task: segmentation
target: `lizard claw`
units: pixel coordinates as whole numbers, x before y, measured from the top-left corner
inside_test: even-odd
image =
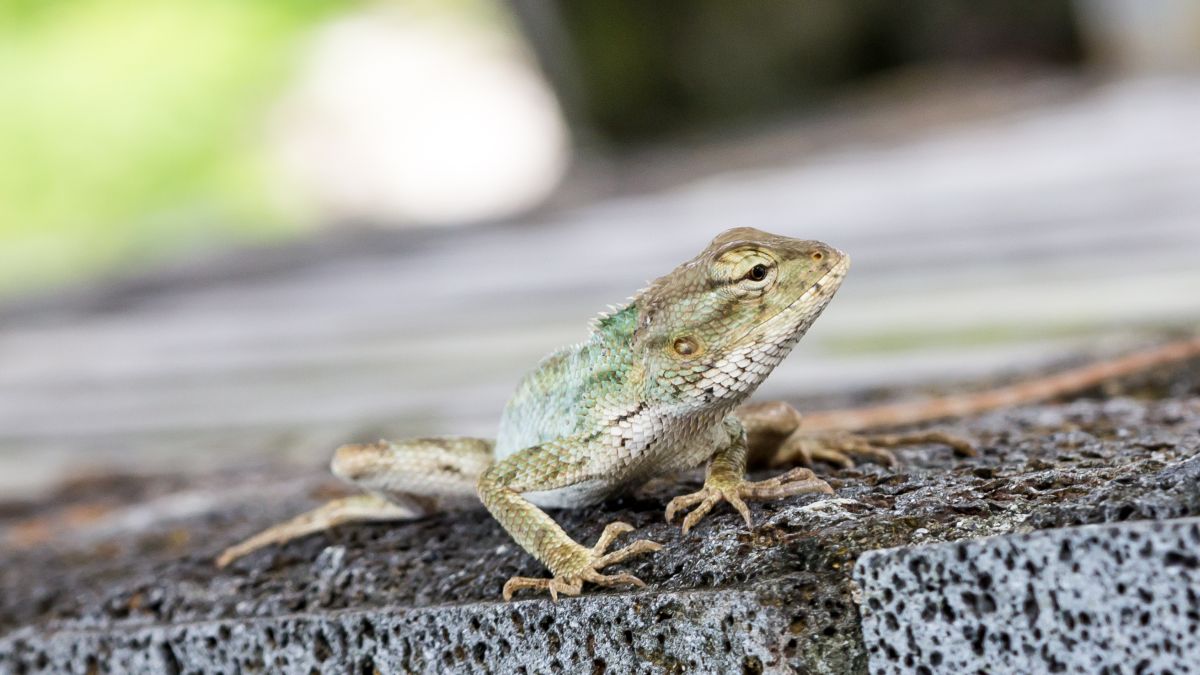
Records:
[[[512,577],[504,585],[502,595],[505,601],[510,601],[515,591],[523,589],[545,590],[550,593],[552,600],[557,601],[559,593],[570,596],[579,596],[584,581],[600,586],[632,585],[638,587],[645,587],[645,583],[634,575],[623,573],[609,575],[601,574],[598,570],[636,556],[660,550],[662,545],[649,540],[638,540],[623,548],[607,553],[607,549],[619,535],[634,530],[631,525],[621,522],[615,522],[606,526],[596,544],[590,549],[582,549],[582,559],[574,565],[575,569],[557,573],[551,578]]]
[[[696,492],[676,497],[669,502],[665,514],[666,522],[671,523],[679,510],[695,507],[683,520],[681,533],[686,534],[721,501],[726,501],[740,513],[748,528],[752,526],[752,518],[745,500],[766,501],[813,492],[830,494],[834,491],[826,482],[816,477],[810,469],[795,468],[779,476],[762,481],[750,482],[743,479],[706,485]]]
[[[977,453],[972,442],[959,436],[937,431],[918,432],[903,434],[860,434],[840,431],[810,432],[801,429],[794,432],[783,441],[770,460],[770,466],[792,466],[797,465],[812,466],[815,461],[822,461],[844,468],[853,468],[856,459],[865,459],[890,467],[896,466],[898,461],[891,448],[921,444],[941,444],[951,447],[958,456],[975,456]]]

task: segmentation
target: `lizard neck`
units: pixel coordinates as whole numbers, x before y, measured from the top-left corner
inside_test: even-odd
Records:
[[[646,351],[647,345],[638,345],[636,333],[643,319],[638,297],[628,303],[597,319],[587,349],[607,359],[619,354],[627,357],[623,368],[629,392],[679,418],[689,418],[699,427],[719,422],[748,398],[774,368],[787,356],[803,334],[805,325],[778,341],[765,340],[748,342],[730,351],[709,353],[693,361],[673,359],[655,350]]]

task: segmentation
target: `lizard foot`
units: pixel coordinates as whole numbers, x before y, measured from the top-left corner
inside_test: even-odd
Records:
[[[769,462],[773,467],[801,465],[811,466],[815,461],[822,461],[844,468],[853,468],[856,459],[865,459],[890,467],[895,466],[899,463],[890,448],[921,444],[941,444],[951,447],[958,456],[975,456],[977,453],[972,442],[964,438],[943,432],[931,431],[896,434],[860,434],[841,431],[811,432],[800,429],[794,432],[781,443]]]
[[[744,500],[769,501],[806,493],[821,493],[832,494],[833,490],[826,482],[816,477],[811,470],[804,468],[794,468],[782,475],[762,481],[750,482],[740,478],[729,480],[714,480],[710,477],[703,488],[696,492],[676,497],[669,502],[665,516],[669,524],[679,510],[697,507],[683,519],[682,533],[686,534],[722,500],[727,502],[741,514],[748,527],[752,525],[751,513]]]
[[[505,601],[509,601],[515,591],[524,589],[547,590],[555,602],[560,594],[575,596],[580,594],[584,581],[606,587],[625,584],[644,587],[645,583],[633,575],[626,573],[607,575],[601,574],[598,570],[636,556],[660,550],[662,545],[649,540],[638,540],[628,546],[609,553],[605,551],[619,535],[634,530],[631,525],[621,522],[615,522],[606,526],[596,544],[590,549],[580,547],[580,557],[568,565],[569,569],[558,572],[551,578],[512,577],[504,585],[502,594]]]

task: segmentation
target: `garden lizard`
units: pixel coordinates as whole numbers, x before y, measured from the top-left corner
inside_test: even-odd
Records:
[[[745,227],[720,233],[702,253],[647,286],[623,306],[596,319],[587,340],[551,354],[521,381],[502,414],[497,439],[438,437],[342,446],[333,454],[332,473],[366,490],[364,494],[337,499],[224,550],[216,562],[222,567],[256,549],[349,522],[414,519],[432,511],[482,503],[514,540],[549,569],[551,578],[512,577],[502,588],[506,601],[518,589],[546,589],[552,596],[580,594],[584,581],[603,586],[644,583],[628,573],[605,574],[600,571],[629,558],[659,550],[660,544],[644,539],[608,553],[615,538],[634,529],[620,521],[607,525],[592,548],[577,543],[542,509],[585,507],[653,480],[703,465],[707,471],[702,489],[670,500],[666,508],[667,521],[690,509],[681,525],[685,534],[723,500],[739,512],[749,526],[752,521],[746,501],[779,499],[801,494],[833,491],[807,467],[796,467],[766,481],[745,480],[748,457],[766,458],[774,465],[824,461],[846,466],[859,456],[892,465],[895,460],[888,448],[917,443],[943,443],[963,454],[974,454],[968,441],[939,432],[863,436],[851,432],[871,427],[922,421],[1020,401],[1020,395],[1050,396],[1067,386],[1084,387],[1097,372],[1079,373],[1057,382],[1058,387],[1016,390],[956,407],[944,404],[900,405],[818,414],[800,426],[801,414],[784,402],[741,405],[784,358],[830,302],[849,268],[849,256],[825,243],[781,237]]]
[[[338,499],[228,549],[217,560],[221,566],[257,548],[350,521],[407,519],[478,498],[513,539],[548,568],[552,578],[513,577],[502,588],[505,600],[522,587],[576,595],[585,581],[599,585],[644,584],[631,574],[602,574],[603,568],[661,548],[657,543],[642,539],[613,552],[606,551],[616,537],[633,529],[623,522],[609,524],[592,548],[577,543],[542,509],[590,505],[655,479],[708,463],[706,478],[700,491],[674,498],[666,508],[667,520],[691,508],[681,524],[685,533],[723,500],[752,522],[746,500],[771,500],[804,493],[830,493],[832,488],[809,469],[797,467],[766,481],[750,482],[744,478],[748,452],[747,420],[732,414],[789,352],[835,295],[849,267],[849,256],[827,244],[773,235],[747,227],[722,232],[699,255],[654,281],[623,306],[596,319],[586,341],[551,354],[521,381],[503,412],[496,440],[448,437],[341,446],[334,454],[332,472],[366,490],[365,494]]]

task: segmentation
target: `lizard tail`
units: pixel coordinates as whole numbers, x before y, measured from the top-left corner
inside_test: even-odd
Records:
[[[1200,336],[1176,341],[1113,359],[1090,364],[1055,374],[981,392],[937,398],[931,400],[904,402],[859,408],[804,413],[803,429],[815,431],[860,431],[873,428],[914,424],[947,418],[973,415],[1000,408],[1027,404],[1054,398],[1093,387],[1107,380],[1169,363],[1200,357]]]

